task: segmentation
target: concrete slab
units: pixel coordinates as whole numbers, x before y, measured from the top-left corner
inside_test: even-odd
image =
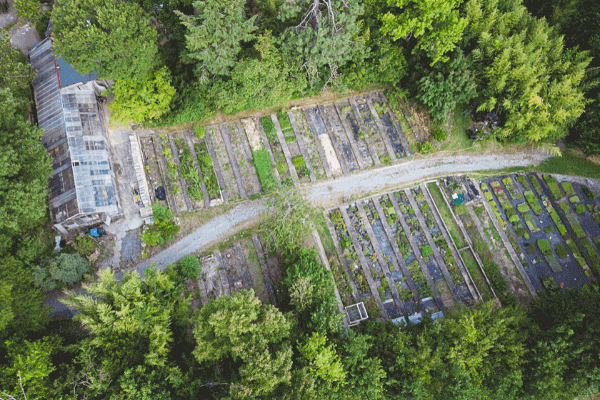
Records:
[[[39,35],[34,26],[32,26],[28,23],[20,27],[15,30],[11,30],[10,34],[11,36],[11,44],[15,47],[19,49],[23,54],[27,54],[31,49],[41,42]]]

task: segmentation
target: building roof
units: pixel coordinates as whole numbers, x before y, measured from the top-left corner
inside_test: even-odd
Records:
[[[38,70],[38,75],[33,81],[38,118],[38,126],[44,130],[42,143],[53,157],[53,176],[50,181],[49,206],[54,225],[60,223],[77,214],[106,213],[111,216],[118,215],[116,187],[110,160],[107,138],[98,109],[94,88],[94,81],[79,85],[61,88],[60,73],[51,46],[51,39],[47,38],[30,52],[31,67]]]

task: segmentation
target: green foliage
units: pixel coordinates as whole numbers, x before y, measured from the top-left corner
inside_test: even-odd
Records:
[[[229,76],[232,68],[236,65],[238,53],[242,50],[242,42],[248,42],[256,37],[252,34],[256,29],[254,23],[256,16],[246,20],[244,13],[244,1],[238,0],[230,2],[224,2],[216,0],[194,1],[193,5],[198,11],[197,16],[188,16],[179,11],[174,11],[180,18],[183,25],[187,28],[186,45],[189,52],[187,56],[197,61],[196,71],[203,81],[214,75]]]
[[[525,203],[519,203],[517,206],[517,210],[522,213],[524,213],[530,210],[529,206]]]
[[[6,342],[6,347],[8,351],[8,365],[1,373],[3,393],[7,389],[10,395],[20,397],[24,390],[31,398],[47,398],[48,392],[47,390],[51,382],[49,375],[56,369],[52,364],[51,356],[58,351],[61,342],[60,338],[47,336],[42,339],[32,342],[25,340],[21,341],[10,340]]]
[[[51,17],[51,11],[45,11],[38,19],[38,20],[35,24],[35,28],[38,33],[38,34],[42,40],[46,37],[46,30],[48,29],[48,25]]]
[[[85,234],[81,234],[76,238],[74,247],[81,255],[86,256],[91,255],[94,249],[95,243],[92,237],[86,236]]]
[[[443,124],[448,121],[450,111],[454,110],[458,104],[468,104],[476,95],[476,87],[473,74],[470,68],[472,63],[463,55],[462,51],[457,51],[450,61],[444,64],[437,64],[433,70],[426,76],[420,79],[418,86],[418,91],[416,98],[425,104],[429,109],[429,113],[438,123]],[[438,139],[435,128],[433,134],[435,139],[441,141],[445,140],[446,134],[442,128],[437,128],[438,136],[444,139]]]
[[[435,149],[431,143],[427,141],[426,141],[419,145],[419,152],[423,154],[427,154],[433,152]]]
[[[546,227],[544,230],[545,233],[551,233],[555,231],[555,230],[554,226],[548,226],[550,227]]]
[[[180,228],[173,220],[173,216],[171,210],[157,202],[152,205],[153,213],[153,219],[154,223],[146,230],[142,236],[142,242],[152,247],[158,244],[163,245],[165,241],[171,240],[175,233],[179,232]]]
[[[580,214],[585,212],[586,208],[585,205],[581,204],[578,204],[575,209],[576,213]]]
[[[306,81],[303,75],[298,75],[291,60],[284,58],[284,54],[275,47],[271,35],[267,34],[257,38],[255,49],[260,56],[258,59],[244,59],[236,63],[231,74],[231,80],[222,82],[223,83],[214,87],[213,91],[216,103],[225,113],[232,114],[247,109],[260,109],[290,101],[294,93],[303,91],[306,86]]]
[[[96,70],[98,77],[117,80],[144,79],[156,64],[158,31],[150,24],[150,18],[138,4],[130,2],[120,2],[116,0],[57,0],[54,5],[52,23],[53,45],[59,55],[68,62],[81,74],[88,74]]]
[[[204,141],[205,139],[205,135],[206,131],[204,126],[196,125],[195,124],[193,130],[195,135],[200,141]]]
[[[334,344],[326,345],[327,341],[327,336],[318,332],[313,332],[311,336],[307,336],[305,344],[299,347],[300,353],[310,362],[310,370],[319,378],[328,382],[338,382],[343,385],[347,373],[344,368],[339,356],[336,352]]]
[[[66,286],[69,287],[75,283],[80,281],[84,275],[90,272],[90,265],[86,259],[79,254],[67,254],[63,253],[48,261],[47,265],[40,266],[40,265],[34,267],[33,274],[34,284],[45,291],[49,291]]]
[[[266,150],[262,149],[260,150],[253,151],[253,160],[258,176],[260,182],[263,190],[265,192],[271,191],[277,188],[277,181],[274,175],[273,170],[271,158],[269,154]]]
[[[562,192],[561,192],[557,182],[556,181],[552,176],[544,174],[543,177],[545,182],[556,200],[557,200],[563,197]]]
[[[41,4],[40,0],[14,0],[14,6],[17,12],[18,16],[30,21],[34,26],[40,14]]]
[[[563,181],[565,182],[561,182],[561,185],[566,194],[570,196],[574,196],[575,195],[575,191],[573,188],[571,183],[567,181]]]
[[[547,239],[538,239],[536,243],[543,255],[548,255],[552,254],[552,248],[550,244]]]
[[[458,10],[462,0],[445,1],[441,0],[421,0],[413,2],[406,0],[394,0],[392,3],[396,6],[393,13],[389,11],[380,17],[383,22],[382,32],[393,36],[394,40],[415,38],[419,41],[411,53],[415,54],[418,49],[427,53],[433,60],[431,66],[439,61],[446,62],[450,59],[445,55],[455,48],[458,41],[462,38],[463,32],[468,23],[467,19],[460,16]]]
[[[577,203],[581,202],[580,201],[578,196],[571,196],[570,198],[569,196],[569,201],[574,204]]]
[[[15,105],[3,105],[3,109],[10,107],[15,110],[8,113],[7,117],[18,118],[17,115],[11,115],[16,113],[24,117],[28,115],[27,106],[31,103],[29,86],[36,75],[36,71],[32,70],[25,57],[18,49],[12,46],[11,41],[11,37],[5,32],[0,34],[0,89],[9,89],[12,94],[12,99],[10,101],[7,93],[0,95],[3,103],[6,102],[14,101]]]
[[[489,201],[491,201],[493,198],[492,194],[489,192],[484,192],[484,197]]]
[[[180,259],[178,263],[178,266],[184,279],[197,279],[200,273],[201,269],[201,265],[199,260],[197,256],[190,254]]]
[[[52,174],[52,161],[41,142],[42,131],[27,121],[24,116],[18,113],[17,106],[10,89],[0,89],[0,106],[3,111],[0,116],[0,199],[0,256],[7,254],[12,247],[16,251],[15,245],[20,242],[25,243],[38,236],[42,222],[46,219],[47,201],[47,180]]]
[[[432,133],[435,140],[442,142],[446,140],[447,136],[447,132],[441,127],[436,127],[433,131]]]
[[[264,222],[262,232],[268,237],[273,236],[275,248],[293,253],[303,247],[303,240],[311,233],[309,228],[315,219],[316,210],[312,208],[310,203],[299,189],[293,187],[279,191],[268,201],[266,209],[262,216]],[[270,239],[267,243],[267,248],[271,251],[272,245]]]
[[[365,47],[363,41],[359,39],[361,25],[357,20],[364,10],[363,2],[356,0],[350,0],[343,2],[328,2],[321,0],[298,0],[283,2],[280,7],[278,16],[281,21],[286,24],[286,28],[278,38],[277,42],[285,54],[289,55],[289,60],[293,62],[298,69],[302,68],[306,73],[307,80],[311,88],[323,81],[322,91],[326,89],[331,85],[340,85],[337,81],[339,74],[338,68],[351,61],[358,63],[365,57]],[[327,79],[319,79],[320,73]]]
[[[496,132],[500,137],[519,142],[531,141],[535,142],[554,141],[566,135],[568,125],[581,115],[587,102],[583,95],[581,83],[591,59],[583,52],[573,54],[564,50],[563,38],[543,19],[539,20],[529,14],[519,0],[493,1],[469,0],[464,8],[469,22],[467,39],[476,39],[476,47],[471,54],[475,66],[477,79],[485,89],[481,92],[478,110],[483,111],[502,110],[507,122]]]
[[[281,383],[289,382],[292,363],[292,351],[289,343],[282,341],[290,335],[290,323],[281,312],[271,305],[261,305],[260,300],[254,296],[253,289],[249,292],[242,290],[231,296],[222,296],[194,312],[191,323],[197,345],[193,353],[198,361],[217,360],[223,356],[230,356],[244,364],[239,370],[241,378],[240,384],[246,392],[258,396],[266,395]]]
[[[566,227],[564,225],[560,224],[559,223],[558,228],[559,232],[561,236],[565,234],[566,232]]]
[[[195,144],[195,149],[197,157],[204,180],[208,194],[210,199],[216,199],[221,197],[220,190],[217,178],[213,166],[213,161],[208,151],[205,142],[200,144]]]
[[[577,237],[577,238],[581,239],[585,237],[586,237],[586,235],[582,228],[580,224],[576,223],[578,224],[572,224],[572,228],[575,233]]]
[[[108,106],[111,111],[111,120],[117,123],[121,123],[127,126],[131,123],[140,123],[150,119],[156,119],[168,111],[170,102],[175,94],[175,90],[171,85],[171,79],[170,74],[167,68],[163,67],[153,73],[149,73],[144,79],[123,79],[117,80],[107,94],[114,94],[115,98]]]
[[[305,161],[303,156],[297,156],[292,159],[292,162],[295,168],[298,169],[305,168]]]
[[[594,192],[590,191],[587,187],[583,187],[582,190],[583,192],[589,200],[594,201],[596,200],[597,196]]]
[[[568,255],[568,254],[563,244],[559,244],[556,248],[556,253],[560,259],[563,259],[567,257]]]

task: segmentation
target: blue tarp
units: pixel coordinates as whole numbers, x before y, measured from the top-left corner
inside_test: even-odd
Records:
[[[405,317],[399,317],[391,320],[394,324],[399,325],[407,325],[407,322]]]
[[[99,235],[97,231],[97,228],[93,229],[90,230],[90,235],[94,237],[99,237]]]
[[[453,202],[453,205],[457,205],[461,204],[465,201],[465,197],[464,194],[458,194],[457,199],[456,198]]]

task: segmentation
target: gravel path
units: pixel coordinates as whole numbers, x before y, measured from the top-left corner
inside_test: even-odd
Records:
[[[348,176],[316,183],[306,187],[307,196],[314,204],[329,207],[340,203],[354,196],[360,197],[364,194],[380,191],[424,178],[457,173],[538,164],[550,157],[538,151],[528,153],[514,154],[466,155],[433,157],[413,160],[387,167],[370,170]],[[227,238],[226,233],[245,221],[258,217],[264,209],[264,200],[244,202],[226,213],[208,222],[164,251],[139,264],[134,268],[141,274],[154,263],[163,270],[169,264],[175,262],[185,255],[197,251],[220,237]],[[52,300],[47,299],[46,303],[56,308],[56,313],[65,313],[68,309],[59,302],[55,296]],[[117,280],[121,279],[123,272],[116,274]]]

